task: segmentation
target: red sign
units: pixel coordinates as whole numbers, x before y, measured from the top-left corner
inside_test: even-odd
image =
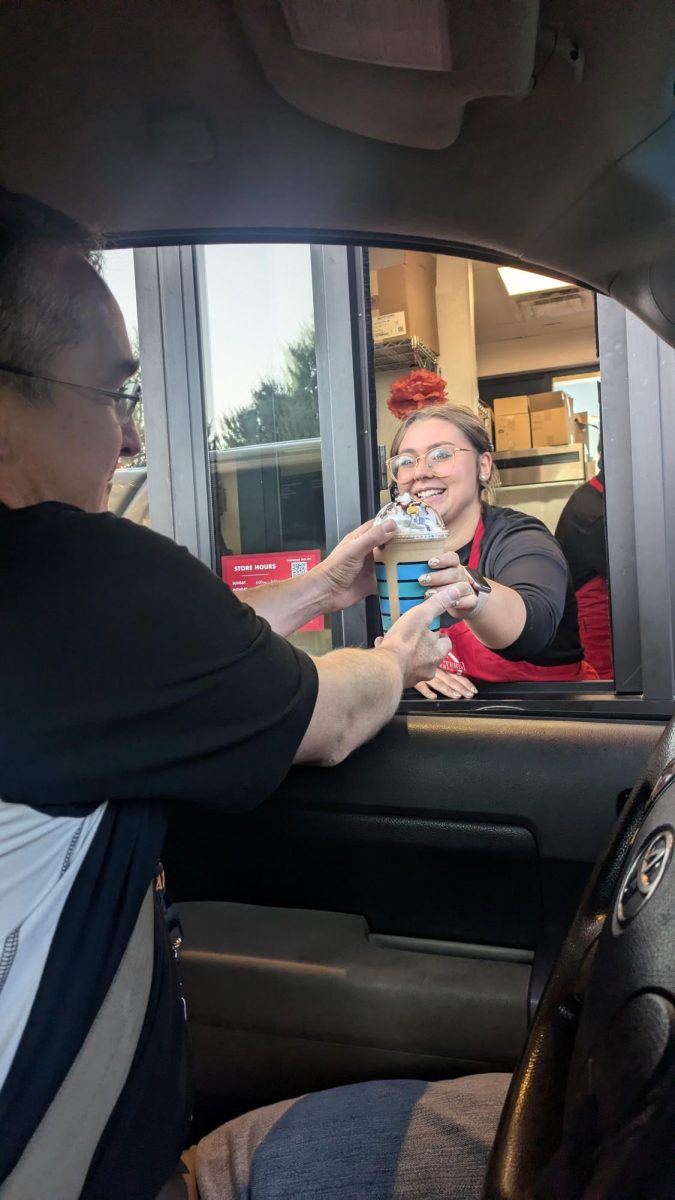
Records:
[[[312,568],[320,563],[320,550],[306,550],[302,551],[246,555],[230,555],[221,557],[222,578],[234,592],[243,591],[276,581],[287,579],[306,574]],[[323,616],[319,615],[304,625],[298,632],[323,630],[325,625]]]

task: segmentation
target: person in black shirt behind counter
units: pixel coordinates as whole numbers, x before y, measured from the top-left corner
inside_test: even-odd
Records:
[[[613,667],[608,585],[607,555],[605,531],[604,478],[601,465],[597,475],[579,487],[568,500],[561,514],[556,531],[556,536],[567,558],[577,599],[579,626],[586,659],[595,669],[601,679],[612,679]]]
[[[480,420],[469,409],[445,404],[420,409],[407,418],[393,440],[389,467],[400,494],[407,493],[435,508],[448,529],[447,553],[430,562],[431,571],[419,579],[428,588],[455,584],[457,620],[449,626],[452,648],[431,682],[416,685],[423,696],[433,699],[437,693],[452,699],[475,695],[474,681],[572,681],[598,678],[595,671],[584,659],[577,621],[576,603],[566,560],[557,542],[540,520],[515,510],[493,506],[485,500],[494,474],[491,443]]]

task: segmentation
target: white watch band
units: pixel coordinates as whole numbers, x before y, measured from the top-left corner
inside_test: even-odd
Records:
[[[477,600],[475,608],[470,612],[465,615],[465,619],[472,619],[479,615],[489,601],[492,593],[490,592],[479,592],[477,595]]]
[[[473,589],[476,596],[476,605],[473,610],[464,614],[464,620],[471,620],[479,615],[489,600],[492,592],[477,591]],[[473,585],[473,581],[467,570],[467,580]]]

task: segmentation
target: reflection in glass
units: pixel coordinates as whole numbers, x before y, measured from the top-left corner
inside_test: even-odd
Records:
[[[326,550],[310,254],[308,246],[234,245],[202,247],[203,278],[202,337],[217,564],[218,573],[236,590],[302,573],[324,557]],[[312,653],[324,653],[331,645],[329,623],[320,616],[290,639]]]

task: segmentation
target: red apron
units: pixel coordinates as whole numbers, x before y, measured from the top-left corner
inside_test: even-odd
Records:
[[[494,651],[483,645],[465,622],[461,621],[447,630],[441,630],[442,634],[449,633],[451,640],[451,652],[440,664],[440,669],[453,673],[466,674],[470,679],[491,682],[589,680],[598,678],[596,672],[586,661],[565,664],[557,667],[536,665],[525,661],[513,662],[504,658]],[[468,564],[471,569],[478,569],[481,543],[484,533],[484,523],[481,517],[474,534]]]
[[[613,665],[608,585],[606,579],[600,576],[595,576],[580,587],[576,592],[580,634],[586,659],[594,668],[601,679],[613,679]],[[603,484],[596,476],[589,481],[590,486],[602,494],[604,490]]]

